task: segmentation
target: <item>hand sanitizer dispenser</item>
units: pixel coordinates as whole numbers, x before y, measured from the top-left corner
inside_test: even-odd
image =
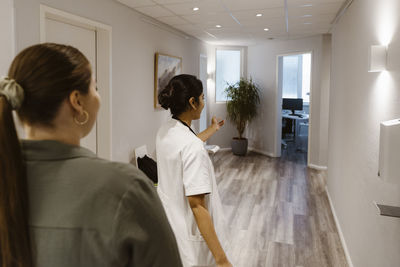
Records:
[[[400,118],[395,120],[385,121],[380,124],[380,139],[379,162],[379,174],[382,178],[386,182],[395,184],[400,185]]]

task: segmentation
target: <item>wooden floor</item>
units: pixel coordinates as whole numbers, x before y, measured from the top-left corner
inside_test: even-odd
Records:
[[[344,254],[325,190],[325,172],[311,170],[306,167],[307,153],[296,152],[290,144],[286,150],[282,150],[282,158],[270,158],[250,151],[246,157],[235,156],[230,152],[219,152],[215,155],[214,162],[218,186],[224,208],[226,212],[225,216],[230,229],[232,241],[232,249],[231,254],[236,267],[295,267],[319,267],[330,266],[337,267],[348,266]]]

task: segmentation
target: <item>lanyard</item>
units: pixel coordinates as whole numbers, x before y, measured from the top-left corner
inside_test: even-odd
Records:
[[[177,117],[175,116],[172,117],[172,118],[179,121],[184,125],[189,128],[189,129],[193,134],[197,136],[195,132],[192,130],[190,126],[189,126],[184,122]]]

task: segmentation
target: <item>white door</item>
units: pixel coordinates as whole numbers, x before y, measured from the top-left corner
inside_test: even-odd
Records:
[[[48,18],[46,18],[45,25],[45,29],[46,42],[52,42],[56,43],[69,45],[73,46],[77,48],[87,57],[91,64],[94,77],[96,78],[96,69],[97,65],[96,58],[96,31],[88,28],[73,25],[59,21]],[[97,154],[97,122],[88,136],[81,140],[81,145],[89,149]]]
[[[200,132],[204,131],[207,127],[207,119],[208,121],[207,114],[208,110],[207,105],[207,57],[203,55],[201,55],[200,58],[200,69],[199,78],[202,82],[203,86],[203,91],[206,102],[202,113],[201,112],[200,123],[200,127],[199,132]]]

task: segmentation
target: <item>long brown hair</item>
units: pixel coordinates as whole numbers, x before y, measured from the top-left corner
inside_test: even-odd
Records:
[[[91,68],[88,60],[79,50],[70,46],[48,43],[31,46],[19,53],[13,61],[9,70],[8,76],[16,81],[23,89],[25,97],[21,107],[17,112],[20,119],[25,123],[33,125],[43,125],[53,127],[52,122],[57,114],[62,102],[67,98],[73,90],[78,90],[84,94],[88,93],[91,80]],[[29,232],[29,211],[27,177],[30,173],[26,173],[20,145],[13,119],[11,107],[6,98],[0,95],[0,267],[32,267],[34,260]]]

